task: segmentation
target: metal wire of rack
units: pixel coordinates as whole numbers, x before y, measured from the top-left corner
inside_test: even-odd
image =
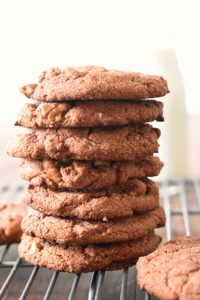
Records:
[[[101,271],[85,274],[71,274],[53,271],[26,263],[17,256],[17,245],[8,245],[0,247],[0,299],[18,299],[22,300],[27,299],[66,299],[70,300],[75,299],[103,300],[112,299],[118,299],[122,300],[129,299],[148,300],[154,298],[144,292],[140,291],[137,285],[136,274],[134,267],[120,271],[110,272]],[[161,202],[164,206],[167,218],[166,228],[158,231],[162,236],[164,241],[180,236],[189,235],[195,236],[200,235],[199,225],[200,219],[200,180],[191,178],[191,179],[170,180],[158,183],[160,188]],[[4,185],[0,187],[0,200],[16,200],[20,202],[23,194],[24,185],[11,184],[13,185]]]

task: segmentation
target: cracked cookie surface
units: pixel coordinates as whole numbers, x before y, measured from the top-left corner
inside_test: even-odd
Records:
[[[146,124],[144,125],[127,126],[114,128],[108,128],[72,129],[66,128],[42,130],[31,130],[27,133],[21,134],[12,140],[8,146],[8,154],[15,157],[39,159],[49,158],[56,159],[65,159],[67,158],[81,160],[133,160],[142,158],[153,154],[158,151],[158,139],[160,135],[160,130],[151,126],[151,125]]]
[[[76,100],[115,99],[140,99],[160,97],[165,95],[169,92],[166,81],[161,76],[151,75],[147,75],[139,73],[128,72],[113,70],[108,70],[102,67],[94,66],[82,66],[84,67],[75,68],[69,67],[62,70],[57,68],[52,68],[42,73],[37,84],[30,84],[21,88],[20,91],[25,95],[38,101],[53,101]]]
[[[21,205],[11,202],[0,202],[0,245],[20,242],[21,236],[22,235],[21,224],[22,219],[26,214],[27,211],[25,206]]]
[[[139,284],[141,288],[147,290],[149,293],[162,299],[177,300],[195,300],[200,299],[200,238],[192,237],[181,237],[176,240],[172,240],[166,243],[157,250],[145,257],[140,258],[137,264],[138,278]]]
[[[146,255],[156,249],[162,239],[152,232],[148,235],[138,240],[119,244],[120,243],[103,245],[101,244],[81,246],[75,245],[64,246],[52,245],[38,238],[25,235],[23,235],[22,241],[19,246],[19,256],[32,264],[47,267],[54,270],[77,273],[82,272],[91,272],[97,270],[112,270],[121,269],[133,265],[141,255]]]
[[[146,235],[154,229],[165,225],[165,214],[163,208],[159,207],[149,212],[131,217],[107,222],[99,221],[89,221],[78,219],[61,218],[49,216],[46,216],[36,211],[32,210],[22,221],[22,229],[24,233],[44,239],[50,243],[67,244],[72,242],[81,244],[96,243],[104,243],[119,242],[137,239]]]
[[[109,126],[113,126],[144,123],[151,122],[155,120],[159,121],[163,121],[163,103],[153,100],[141,100],[139,101],[80,101],[60,103],[48,103],[44,102],[37,104],[26,104],[22,107],[15,125],[18,125],[29,128],[49,128],[72,127],[88,127]]]
[[[54,191],[41,187],[29,187],[24,198],[25,203],[34,209],[46,215],[61,217],[75,217],[88,220],[108,220],[112,219],[130,217],[138,213],[146,212],[154,209],[159,206],[159,193],[157,185],[153,182],[149,180],[143,180],[133,179],[124,186],[120,188],[120,186],[111,188],[97,192],[64,192]]]
[[[22,159],[20,163],[20,174],[22,178],[30,182],[32,186],[36,187],[36,186],[48,188],[52,190],[63,190],[63,189],[91,191],[98,190],[114,185],[119,185],[126,184],[128,180],[135,178],[144,178],[158,175],[163,165],[159,158],[155,156],[151,156],[137,161],[122,161],[118,162],[110,161],[77,161],[71,160],[57,161],[48,159],[42,160]]]

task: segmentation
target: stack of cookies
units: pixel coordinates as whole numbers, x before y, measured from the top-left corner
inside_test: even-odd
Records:
[[[116,71],[94,66],[89,66],[78,68],[67,68],[63,70],[55,68],[48,70],[41,75],[38,83],[25,86],[21,90],[26,96],[35,100],[35,102],[27,104],[21,109],[16,125],[30,128],[28,132],[17,136],[15,140],[11,142],[8,148],[8,153],[12,156],[23,158],[20,165],[22,178],[30,182],[25,197],[25,201],[31,208],[30,213],[22,220],[23,238],[19,248],[19,253],[22,258],[36,265],[44,266],[57,270],[72,272],[86,272],[105,269],[112,270],[126,267],[135,263],[139,257],[151,252],[159,245],[161,238],[154,233],[154,229],[165,225],[165,215],[163,209],[159,205],[159,193],[157,185],[147,177],[157,176],[164,164],[153,154],[158,152],[160,131],[147,123],[155,120],[163,122],[163,106],[161,102],[144,99],[164,96],[168,92],[167,83],[162,77],[136,73]]]

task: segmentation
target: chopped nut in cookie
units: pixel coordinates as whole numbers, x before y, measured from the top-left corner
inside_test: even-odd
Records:
[[[35,89],[37,85],[35,84],[29,84],[29,85],[21,87],[21,88],[18,90],[26,96],[30,98],[32,94],[33,94]]]
[[[31,247],[29,251],[30,254],[34,254],[36,252],[40,252],[42,250],[42,246],[39,242],[33,241]]]

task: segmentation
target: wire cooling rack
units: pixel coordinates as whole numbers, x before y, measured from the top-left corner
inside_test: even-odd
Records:
[[[61,272],[57,272],[28,264],[21,260],[17,255],[17,245],[5,246],[0,247],[0,299],[7,299],[11,300],[20,299],[32,299],[36,300],[43,299],[54,299],[59,300],[64,299],[73,300],[82,300],[87,299],[92,300],[139,299],[155,299],[144,292],[140,291],[137,285],[135,267],[119,271],[109,272],[100,271],[92,273],[82,274],[70,274]],[[163,237],[163,241],[180,236],[188,235],[199,236],[200,232],[199,226],[200,222],[200,182],[197,178],[196,179],[173,180],[158,182],[160,188],[161,202],[166,211],[167,221],[165,229],[158,230]],[[0,187],[0,199],[10,201],[10,200],[21,201],[24,187],[21,185],[12,184],[14,185],[5,185]]]

